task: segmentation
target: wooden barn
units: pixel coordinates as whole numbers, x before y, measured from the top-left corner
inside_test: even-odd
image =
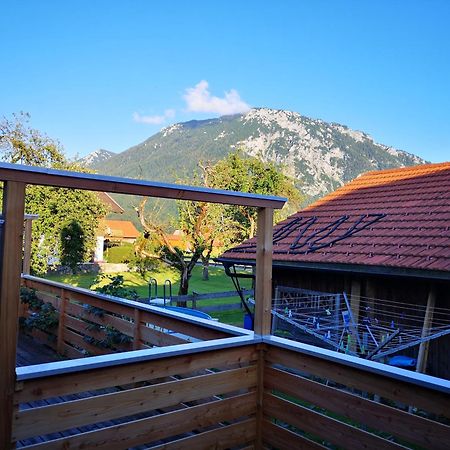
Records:
[[[271,335],[273,209],[283,207],[284,199],[257,195],[0,163],[0,179],[3,183],[3,203],[0,232],[1,273],[0,282],[0,449],[143,449],[164,450],[187,449],[323,449],[412,448],[447,449],[450,441],[450,381]],[[27,275],[21,275],[26,184],[195,201],[230,204],[258,208],[258,236],[255,267],[255,304],[254,331],[244,329]],[[28,340],[18,339],[20,314],[36,319]],[[38,350],[33,354],[32,348],[41,339],[53,356]],[[436,290],[436,303],[441,294]]]
[[[273,238],[273,302],[274,324],[290,324],[296,338],[334,349],[376,360],[389,362],[394,356],[406,356],[405,361],[419,371],[450,379],[450,162],[366,173],[275,226]],[[221,260],[228,268],[237,263],[254,264],[256,248],[252,239],[222,255]]]

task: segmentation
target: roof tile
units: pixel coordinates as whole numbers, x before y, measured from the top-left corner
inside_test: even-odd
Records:
[[[299,228],[291,230],[288,235],[274,244],[274,260],[300,262],[343,263],[365,265],[377,265],[415,269],[439,270],[450,271],[450,161],[449,163],[431,164],[366,173],[275,226],[275,232],[295,219],[307,220],[313,217],[317,219],[299,239]],[[222,257],[244,259],[255,257],[255,248],[239,252],[238,248],[227,251]],[[343,222],[330,233],[334,223],[341,218]],[[376,218],[377,220],[367,226],[365,224]],[[297,248],[291,248],[292,244],[297,241]],[[350,216],[344,222],[343,216]],[[363,217],[362,223],[357,222]]]

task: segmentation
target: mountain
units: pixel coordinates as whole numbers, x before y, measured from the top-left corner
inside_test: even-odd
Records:
[[[82,165],[95,169],[100,168],[104,163],[104,162],[117,155],[116,153],[103,149],[99,149],[78,160],[77,162]]]
[[[363,172],[424,163],[425,161],[414,155],[376,142],[366,133],[353,130],[343,125],[306,117],[294,112],[261,108],[255,108],[246,113],[199,121],[196,120],[172,125],[163,129],[143,142],[109,158],[100,164],[90,165],[102,173],[113,175],[171,182],[178,180],[189,180],[199,161],[217,162],[235,148],[240,148],[249,155],[280,164],[283,171],[298,180],[298,187],[311,199],[322,196],[356,177]]]

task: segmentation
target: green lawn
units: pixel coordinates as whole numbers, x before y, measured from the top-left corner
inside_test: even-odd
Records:
[[[110,263],[123,263],[129,261],[133,257],[134,253],[134,248],[132,244],[124,243],[117,246],[111,247],[106,249],[104,253],[105,260]]]
[[[173,295],[177,295],[179,286],[179,274],[175,269],[167,268],[147,275],[145,279],[135,272],[123,272],[113,275],[123,275],[125,282],[125,286],[135,289],[140,297],[148,297],[148,284],[150,277],[155,278],[158,283],[158,295],[163,296],[163,285],[166,279],[172,282]],[[196,266],[193,271],[189,286],[189,293],[196,292],[200,294],[235,290],[234,286],[230,278],[224,272],[223,267],[211,267],[209,273],[209,281],[202,281],[202,267]],[[97,277],[93,274],[59,275],[52,274],[47,276],[48,279],[64,283],[83,288],[92,289],[101,284],[107,282],[107,280],[99,281],[103,276]],[[249,288],[250,284],[249,280],[244,280],[243,287]]]
[[[125,286],[136,290],[139,297],[145,298],[148,297],[148,282],[151,276],[158,281],[158,296],[163,296],[163,285],[165,280],[170,280],[172,283],[173,295],[177,295],[179,286],[179,273],[175,270],[170,268],[166,268],[150,273],[144,280],[139,274],[132,272],[123,272],[113,275],[123,275],[125,282]],[[225,273],[222,267],[211,267],[209,273],[209,281],[202,281],[202,268],[198,266],[194,268],[189,285],[189,291],[190,295],[194,291],[201,294],[227,291],[231,291],[235,289],[231,280]],[[46,278],[51,280],[68,284],[78,287],[93,289],[98,286],[109,281],[101,276],[97,277],[92,274],[79,274],[77,275],[48,275]],[[243,312],[240,308],[227,311],[213,312],[209,313],[212,317],[217,318],[222,322],[239,326],[243,326]],[[197,306],[206,306],[239,303],[239,296],[234,297],[205,300],[201,300],[197,302]],[[243,280],[242,287],[250,288],[251,282],[247,280]],[[192,306],[190,301],[188,307]]]

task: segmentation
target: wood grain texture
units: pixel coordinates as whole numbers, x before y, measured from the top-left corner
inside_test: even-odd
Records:
[[[272,283],[272,258],[273,236],[273,210],[269,208],[262,208],[258,210],[257,227],[256,273],[255,302],[255,312],[254,329],[255,333],[262,335],[270,334],[271,330]]]
[[[247,389],[256,385],[256,366],[249,367],[211,374],[139,388],[72,401],[60,404],[52,405],[19,411],[14,417],[13,434],[15,440],[37,435],[45,434],[95,423],[116,418],[129,416],[143,412],[200,399],[213,395],[231,392],[241,389]]]
[[[165,444],[151,447],[152,450],[175,450],[198,449],[212,449],[219,450],[226,449],[249,443],[255,440],[255,419],[250,419],[230,425],[221,427],[217,429],[201,433],[172,442]]]
[[[350,388],[354,388],[366,392],[379,395],[385,398],[423,409],[428,412],[444,416],[450,418],[450,395],[398,380],[367,372],[363,370],[311,356],[271,346],[268,350],[266,362],[270,364],[279,364],[326,379],[332,380]]]
[[[126,320],[119,317],[113,316],[109,314],[105,311],[104,316],[99,316],[89,312],[82,306],[78,304],[67,302],[65,310],[68,315],[72,315],[79,319],[81,319],[101,325],[105,326],[108,325],[112,326],[121,332],[131,337],[133,336],[133,324]],[[85,332],[88,325],[87,321],[82,323],[86,324],[83,327]]]
[[[120,386],[175,375],[188,374],[200,369],[209,368],[223,369],[234,365],[245,366],[256,361],[257,356],[255,346],[249,345],[236,348],[230,348],[219,351],[210,351],[190,355],[174,356],[144,362],[101,368],[83,372],[51,376],[23,381],[18,384],[18,389],[15,395],[15,404],[41,400],[47,398],[115,386]]]
[[[160,331],[157,329],[152,328],[144,324],[139,327],[140,333],[141,341],[150,343],[153,346],[164,346],[182,344],[189,342],[189,339],[184,339],[178,336],[174,335],[170,333]]]
[[[310,433],[315,436],[342,448],[346,448],[354,450],[366,450],[367,448],[380,449],[405,448],[385,439],[329,417],[289,401],[274,396],[270,394],[266,394],[264,400],[265,406],[264,410],[266,415],[272,418],[278,419],[305,432]]]
[[[278,369],[266,368],[264,379],[266,389],[275,390],[324,409],[341,415],[346,418],[377,430],[389,433],[406,441],[423,447],[443,450],[447,448],[450,441],[450,427],[367,399],[291,374]]]
[[[326,449],[327,447],[312,441],[287,429],[275,424],[268,419],[264,419],[262,428],[263,438],[263,445],[270,445],[271,447],[275,447],[281,450],[296,450],[300,449],[305,450],[317,450]]]
[[[0,295],[0,403],[0,448],[8,450],[11,446],[11,423],[13,411],[13,396],[14,392],[18,325],[19,299],[21,280],[23,231],[24,222],[25,184],[9,181],[3,185],[3,238],[0,247],[2,261]]]
[[[214,425],[241,417],[254,415],[255,393],[248,393],[224,400],[220,400],[184,409],[105,428],[91,431],[78,435],[43,443],[33,447],[37,449],[54,450],[68,447],[72,450],[95,449],[100,450],[121,449],[153,442],[186,433],[192,432],[197,429]]]
[[[179,319],[160,315],[146,311],[142,311],[141,320],[155,325],[163,329],[171,330],[183,334],[203,340],[217,339],[229,337],[232,335],[220,330],[209,328],[189,322],[185,322]]]

